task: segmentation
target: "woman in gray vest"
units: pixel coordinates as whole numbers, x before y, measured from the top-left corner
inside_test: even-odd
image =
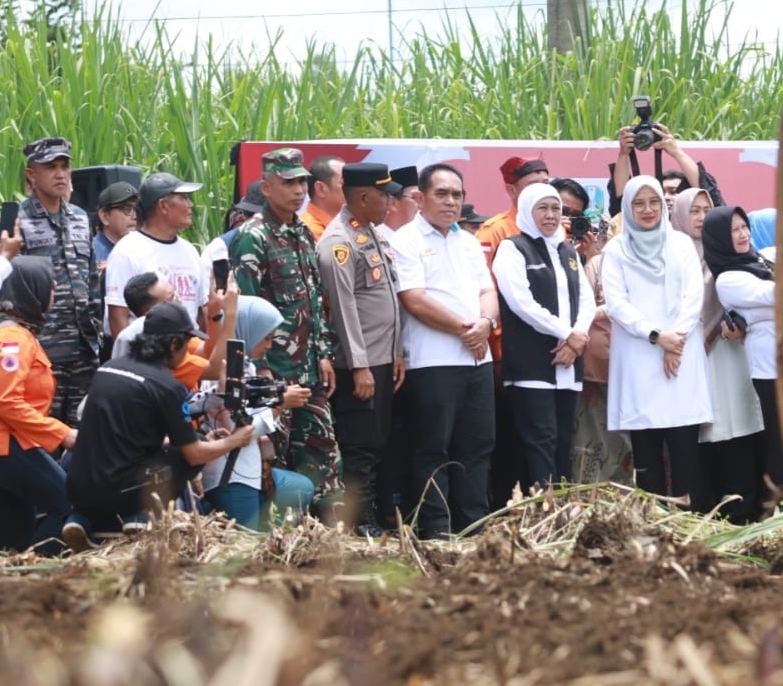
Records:
[[[588,338],[587,333],[595,312],[595,300],[574,247],[565,241],[565,233],[560,225],[562,205],[558,191],[550,185],[537,183],[525,188],[518,198],[517,225],[522,233],[503,240],[498,247],[493,264],[493,271],[498,284],[502,330],[502,375],[508,390],[515,423],[526,448],[530,478],[541,486],[569,477],[569,459],[577,394],[582,388],[582,354]]]

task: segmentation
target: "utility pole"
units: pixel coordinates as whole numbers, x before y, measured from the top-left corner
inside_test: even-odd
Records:
[[[582,38],[583,44],[586,40],[587,0],[547,0],[547,24],[550,47],[561,53],[569,52],[574,50],[574,40],[577,36]]]

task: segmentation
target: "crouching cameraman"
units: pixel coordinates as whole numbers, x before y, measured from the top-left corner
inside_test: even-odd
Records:
[[[187,342],[192,336],[205,337],[193,324],[185,307],[171,302],[162,302],[151,308],[146,316],[142,332],[130,345],[130,356],[111,360],[98,369],[93,379],[83,413],[81,439],[77,439],[66,481],[69,498],[75,509],[63,529],[63,538],[74,551],[94,547],[90,535],[92,527],[112,531],[121,521],[123,531],[129,532],[143,525],[146,511],[153,505],[152,492],[157,493],[163,503],[175,497],[205,464],[236,448],[248,445],[252,439],[253,426],[243,426],[224,438],[200,441],[192,425],[186,401],[186,389],[171,374],[187,353]]]

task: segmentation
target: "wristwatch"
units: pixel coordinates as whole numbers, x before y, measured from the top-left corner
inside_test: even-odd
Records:
[[[493,331],[498,327],[498,323],[496,319],[492,317],[488,316],[482,316],[481,318],[488,320],[490,324],[490,328],[492,332]]]
[[[658,329],[653,329],[649,334],[648,338],[649,342],[653,345],[656,345],[660,334],[660,330]]]

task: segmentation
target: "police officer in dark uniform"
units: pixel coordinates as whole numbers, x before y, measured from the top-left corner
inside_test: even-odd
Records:
[[[27,158],[26,178],[32,190],[30,197],[21,203],[19,213],[20,229],[24,242],[23,253],[51,258],[55,274],[55,297],[53,306],[48,312],[39,339],[49,358],[57,381],[57,388],[49,414],[72,426],[77,426],[77,407],[86,393],[98,363],[100,320],[100,288],[93,258],[89,220],[84,210],[67,202],[71,192],[71,143],[63,138],[43,138],[27,145],[23,151]]]
[[[382,233],[374,228],[384,221],[392,196],[403,188],[391,179],[387,165],[371,163],[345,164],[343,171],[343,188],[346,204],[328,226],[317,244],[319,264],[337,337],[335,349],[336,390],[332,400],[336,421],[336,433],[343,457],[345,482],[349,497],[353,497],[358,507],[356,530],[361,535],[381,536],[374,508],[376,496],[376,468],[389,436],[393,393],[404,381],[399,312],[392,251]]]

